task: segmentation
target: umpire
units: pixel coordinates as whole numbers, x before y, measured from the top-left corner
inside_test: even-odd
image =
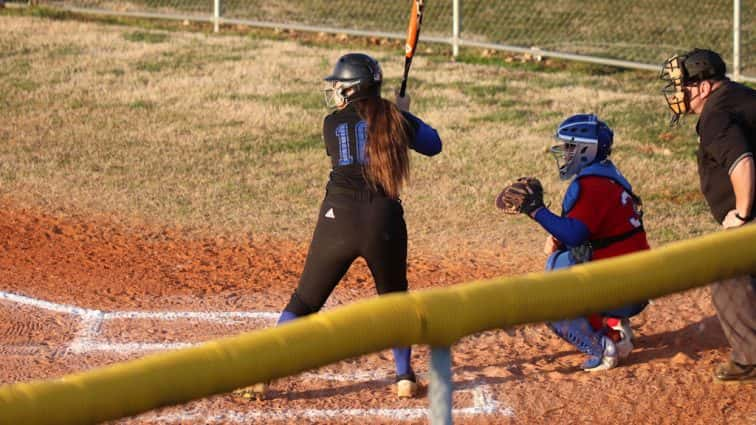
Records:
[[[715,219],[726,229],[737,227],[750,223],[754,219],[756,176],[754,154],[756,150],[756,91],[726,78],[726,66],[720,55],[710,50],[695,49],[687,53],[671,57],[663,65],[661,78],[667,82],[664,92],[668,104],[673,113],[673,124],[682,115],[690,113],[699,116],[696,128],[699,139],[697,158],[701,189]],[[731,359],[715,368],[714,377],[721,381],[743,381],[756,379],[756,276],[746,275],[711,284],[712,301],[727,339],[732,348]]]

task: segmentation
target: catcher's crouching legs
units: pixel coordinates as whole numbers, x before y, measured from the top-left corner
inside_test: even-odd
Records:
[[[558,335],[577,348],[590,356],[581,366],[584,370],[593,372],[610,369],[616,367],[618,360],[618,356],[616,347],[613,341],[605,336],[600,332],[594,331],[589,321],[585,318],[578,318],[548,323],[549,327]]]

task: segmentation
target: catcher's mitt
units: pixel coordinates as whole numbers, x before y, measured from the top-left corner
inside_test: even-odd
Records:
[[[508,214],[515,214],[522,213],[530,215],[539,208],[544,207],[543,196],[543,189],[539,180],[533,177],[521,177],[515,182],[505,187],[496,199],[496,206]]]

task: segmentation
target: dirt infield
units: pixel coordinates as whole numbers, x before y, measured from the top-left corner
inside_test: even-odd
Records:
[[[128,225],[113,217],[58,217],[18,207],[4,200],[0,207],[0,327],[1,383],[53,377],[135,357],[150,351],[173,348],[271,324],[297,282],[306,251],[306,242],[280,241],[270,237],[230,239],[191,239],[178,230]],[[491,331],[466,338],[454,346],[455,418],[456,423],[563,423],[756,424],[756,399],[754,386],[717,384],[711,380],[710,368],[726,356],[727,346],[705,289],[658,299],[633,323],[637,334],[636,349],[622,366],[604,373],[590,374],[577,369],[583,357],[540,325],[517,328],[511,332]],[[390,352],[383,352],[342,362],[276,382],[267,402],[248,402],[227,394],[161,410],[117,422],[125,424],[298,423],[425,423],[427,398],[398,401],[392,396]],[[468,280],[539,269],[543,259],[535,255],[528,264],[514,264],[500,253],[466,252],[450,259],[416,249],[410,257],[409,278],[412,289],[445,286]],[[334,294],[327,308],[374,294],[372,283],[364,263],[357,263]],[[418,346],[414,362],[423,379],[427,371],[428,349]],[[94,310],[98,316],[97,326],[90,326]]]

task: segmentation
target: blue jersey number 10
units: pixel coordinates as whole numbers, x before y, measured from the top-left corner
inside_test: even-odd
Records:
[[[339,141],[339,156],[338,165],[342,166],[354,164],[355,160],[351,150],[349,123],[342,123],[335,129],[335,133]],[[359,121],[356,125],[355,129],[356,141],[355,145],[356,149],[356,163],[361,164],[365,164],[366,160],[365,154],[367,139],[367,123],[364,121]]]

